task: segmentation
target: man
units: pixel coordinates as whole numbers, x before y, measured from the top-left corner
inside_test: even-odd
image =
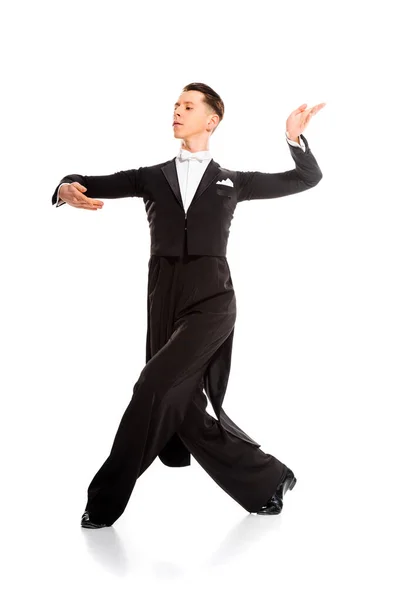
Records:
[[[322,179],[322,173],[302,133],[310,120],[325,104],[319,104],[307,110],[305,103],[290,114],[286,122],[286,136],[296,169],[280,173],[243,172],[224,169],[211,158],[209,139],[224,116],[224,105],[218,94],[204,83],[192,83],[185,87],[174,106],[173,127],[175,138],[183,140],[177,157],[160,164],[101,176],[66,175],[53,194],[52,203],[58,206],[65,203],[77,208],[97,210],[103,207],[102,198],[138,197],[143,199],[150,227],[150,251],[148,282],[146,364],[134,386],[132,398],[123,415],[109,455],[88,486],[88,500],[81,522],[82,527],[97,528],[112,525],[124,511],[137,479],[158,456],[166,466],[189,466],[191,453],[213,480],[247,511],[267,515],[280,513],[283,505],[283,495],[297,483],[293,471],[273,456],[262,451],[259,445],[231,420],[222,407],[229,377],[236,310],[236,299],[226,253],[230,224],[238,201],[279,197],[304,191],[316,185]],[[207,395],[218,419],[206,412]]]

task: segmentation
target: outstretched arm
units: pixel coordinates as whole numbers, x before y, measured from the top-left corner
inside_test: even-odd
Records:
[[[301,138],[305,145],[305,150],[299,147],[288,143],[291,154],[296,164],[294,169],[282,172],[274,173],[267,173],[256,171],[236,171],[237,175],[236,184],[238,201],[257,199],[266,199],[279,197],[301,192],[314,186],[322,179],[322,173],[316,160],[310,149],[306,138],[301,134]]]
[[[303,104],[292,112],[286,120],[286,137],[290,151],[296,165],[294,169],[277,173],[265,173],[257,171],[236,171],[237,201],[280,197],[300,192],[315,186],[322,178],[322,173],[316,160],[311,152],[307,141],[302,133],[309,123],[312,117],[324,107],[327,103],[321,103],[306,110],[307,104]]]
[[[92,176],[76,174],[69,174],[62,178],[52,196],[52,205],[61,206],[63,202],[59,197],[59,188],[62,183],[72,183],[76,181],[85,187],[87,196],[94,198],[108,198],[139,197],[143,197],[143,180],[142,182],[143,167],[139,167],[141,168],[122,171],[109,175]]]

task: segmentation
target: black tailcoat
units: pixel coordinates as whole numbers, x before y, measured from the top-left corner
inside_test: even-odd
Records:
[[[257,171],[237,171],[223,168],[211,158],[186,213],[182,200],[174,157],[166,162],[151,166],[117,172],[111,175],[87,176],[72,174],[63,177],[59,183],[77,181],[87,188],[86,195],[95,198],[139,197],[143,199],[150,228],[150,249],[148,299],[148,325],[146,347],[146,362],[163,346],[172,330],[175,292],[175,278],[172,266],[170,280],[167,287],[158,286],[159,304],[164,307],[167,298],[172,312],[165,315],[164,321],[160,320],[160,312],[151,313],[149,304],[154,303],[155,280],[161,268],[160,261],[164,259],[163,268],[167,266],[167,257],[203,256],[214,257],[225,257],[231,222],[237,203],[244,200],[275,198],[301,192],[318,184],[322,177],[322,173],[310,149],[306,138],[302,135],[306,150],[287,144],[295,164],[295,169],[277,173],[265,173]],[[229,377],[234,328],[212,357],[203,376],[203,385],[215,413],[222,426],[236,436],[258,447],[258,443],[253,440],[230,419],[222,407]],[[190,453],[175,433],[158,455],[166,466],[186,466],[190,464]],[[57,187],[52,196],[52,204],[56,203]],[[228,179],[232,181],[233,187],[222,182]]]

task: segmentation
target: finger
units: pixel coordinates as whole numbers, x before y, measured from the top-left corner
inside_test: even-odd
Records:
[[[96,207],[86,204],[88,203],[82,204],[84,203],[79,203],[75,205],[73,205],[77,208],[85,209],[88,210],[97,211],[98,209],[98,207]]]
[[[305,122],[308,123],[312,116],[313,116],[318,112],[314,107],[310,109],[309,109],[305,118]]]
[[[308,121],[312,115],[312,113],[313,109],[311,108],[304,111],[303,112],[303,118],[304,118],[307,123]]]
[[[74,198],[81,202],[93,201],[93,199],[87,196],[86,196],[81,192],[75,188],[75,189],[73,192]]]
[[[312,110],[313,110],[313,114],[317,114],[326,104],[327,103],[321,103],[319,104],[314,106]]]
[[[302,112],[303,112],[307,105],[306,103],[304,104],[303,104],[296,109],[295,110],[292,114],[296,115]]]
[[[71,185],[80,191],[87,191],[87,188],[78,182],[76,180],[74,183],[73,181]]]
[[[79,201],[89,205],[91,206],[102,207],[104,203],[100,200],[99,200],[86,196],[82,193],[78,191],[78,197]]]
[[[99,202],[91,198],[87,197],[82,194],[80,198],[77,198],[77,202],[80,208],[81,207],[88,207],[92,208],[95,207],[96,209],[102,207],[102,204],[99,204]]]

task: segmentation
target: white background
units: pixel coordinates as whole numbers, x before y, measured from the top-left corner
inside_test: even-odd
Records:
[[[225,3],[221,2],[69,2],[22,2],[1,8],[2,91],[1,346],[2,458],[1,501],[4,597],[79,598],[146,598],[158,594],[165,598],[242,597],[329,599],[398,598],[399,477],[398,473],[399,335],[399,286],[398,97],[395,90],[399,48],[394,3],[338,2]],[[286,117],[301,104],[327,103],[304,132],[324,177],[312,190],[286,197],[240,203],[235,211],[227,253],[237,297],[237,316],[230,381],[224,403],[226,413],[268,451],[293,469],[298,481],[278,517],[249,515],[212,481],[193,458],[190,468],[171,469],[156,460],[137,482],[126,511],[111,529],[85,530],[79,528],[89,482],[108,455],[117,428],[145,360],[147,269],[150,239],[143,201],[138,198],[106,200],[103,209],[95,212],[51,206],[51,197],[60,179],[70,172],[92,175],[156,164],[174,158],[180,146],[171,129],[173,106],[185,84],[197,81],[210,85],[224,99],[226,115],[209,143],[214,160],[229,169],[277,172],[295,168],[284,136]]]

